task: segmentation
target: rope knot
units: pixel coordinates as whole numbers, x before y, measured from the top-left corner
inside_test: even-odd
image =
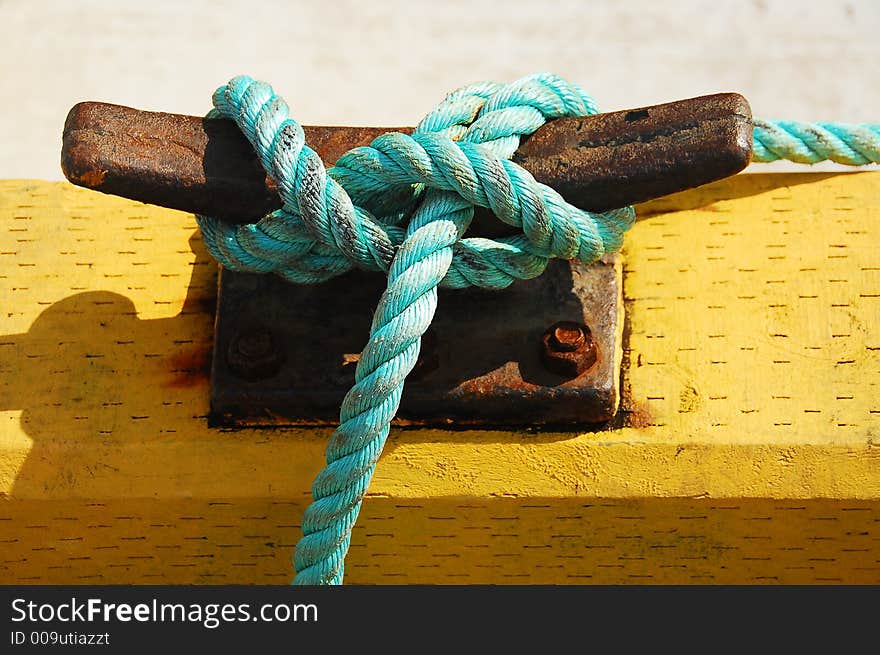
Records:
[[[234,270],[275,273],[295,283],[316,283],[355,268],[386,271],[389,282],[374,315],[370,338],[358,362],[354,384],[341,405],[339,426],[326,447],[327,466],[313,482],[313,501],[302,518],[303,535],[295,551],[296,584],[340,583],[353,526],[401,398],[405,378],[416,362],[422,337],[436,310],[438,286],[502,289],[516,280],[539,276],[552,256],[589,263],[620,246],[623,233],[635,219],[630,207],[599,214],[579,210],[510,159],[522,138],[554,118],[595,114],[594,101],[579,87],[550,74],[536,74],[508,84],[478,83],[454,91],[422,120],[412,135],[387,132],[368,145],[347,151],[329,171],[305,141],[303,130],[268,84],[239,76],[214,92],[211,116],[233,119],[256,150],[267,173],[276,181],[283,207],[251,224],[236,227],[205,216],[197,217],[207,249],[225,266]],[[503,222],[522,230],[520,234],[500,239],[463,238],[477,206],[488,208]]]
[[[459,239],[453,249],[453,261],[442,285],[452,287],[477,286],[496,289],[541,274],[551,256],[588,262],[620,247],[622,235],[635,219],[631,207],[596,215],[576,208],[509,159],[519,146],[520,139],[556,117],[596,114],[595,103],[580,87],[545,73],[528,76],[507,85],[486,81],[453,91],[421,121],[413,134],[389,133],[376,138],[370,146],[355,148],[343,154],[333,168],[326,170],[318,155],[305,142],[302,127],[291,117],[287,105],[268,84],[240,75],[214,93],[212,116],[233,119],[258,153],[263,166],[279,187],[283,207],[252,224],[235,227],[207,217],[198,217],[208,249],[229,269],[275,273],[295,283],[317,283],[354,268],[388,271],[416,210],[430,191],[455,193],[465,205],[487,207],[502,221],[521,230],[522,234],[502,239]]]

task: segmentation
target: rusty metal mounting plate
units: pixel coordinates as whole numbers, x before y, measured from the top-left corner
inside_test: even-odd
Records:
[[[423,344],[419,365],[408,378],[395,424],[399,426],[491,427],[496,426],[589,425],[611,419],[618,409],[623,313],[621,258],[614,254],[590,266],[556,260],[535,280],[517,282],[505,291],[440,290],[438,311]],[[335,425],[342,397],[352,385],[358,354],[367,340],[373,310],[385,284],[385,277],[354,272],[317,286],[294,286],[275,276],[221,271],[211,379],[211,421],[217,427]],[[545,369],[541,362],[542,333],[551,325],[564,319],[589,325],[598,353],[597,363],[585,373],[569,381]],[[241,339],[251,340],[247,349],[264,351],[268,344],[274,352],[269,362],[241,376]]]

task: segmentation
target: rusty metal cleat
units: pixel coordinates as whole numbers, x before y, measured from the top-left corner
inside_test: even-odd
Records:
[[[444,292],[431,332],[402,398],[396,425],[492,426],[587,425],[612,419],[619,404],[623,329],[622,264],[619,254],[586,267],[576,262],[552,262],[545,275],[494,293],[477,290]],[[368,336],[372,308],[383,287],[384,277],[356,272],[316,287],[294,287],[276,277],[221,271],[212,366],[211,421],[222,426],[334,424],[341,399],[353,381],[357,355]],[[586,117],[556,119],[523,140],[512,159],[579,208],[601,212],[688,189],[738,173],[751,159],[753,125],[749,105],[741,95],[727,93]],[[66,178],[75,184],[101,192],[235,222],[254,221],[281,205],[274,182],[266,175],[250,145],[231,121],[142,111],[116,105],[88,102],[72,107],[64,127],[61,163]],[[367,144],[389,128],[304,127],[307,142],[329,166],[347,149]],[[477,210],[471,231],[496,237],[509,231],[486,210]]]

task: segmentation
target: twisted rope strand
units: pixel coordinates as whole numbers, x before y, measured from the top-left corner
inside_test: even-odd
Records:
[[[319,283],[354,268],[387,271],[388,285],[377,305],[368,342],[357,364],[355,383],[342,402],[339,425],[326,446],[327,465],[316,477],[294,556],[295,584],[341,584],[353,527],[400,402],[405,379],[416,363],[422,338],[436,311],[438,286],[502,289],[516,280],[540,276],[552,256],[589,263],[620,247],[624,233],[636,218],[630,206],[599,214],[577,209],[510,160],[522,137],[532,133],[548,120],[565,116],[586,116],[597,112],[594,101],[578,86],[542,72],[507,84],[484,82],[456,89],[423,119],[411,136],[391,132],[375,139],[370,146],[351,149],[329,171],[305,141],[302,127],[290,117],[288,105],[266,84],[241,75],[216,91],[211,115],[233,119],[256,150],[264,169],[276,181],[283,207],[252,224],[234,226],[203,215],[197,218],[208,251],[228,269],[277,274],[293,283]],[[852,164],[880,161],[879,126],[755,121],[754,160],[769,161],[782,158],[811,163],[825,159]],[[523,232],[503,239],[463,238],[476,206],[489,208],[499,219]]]
[[[854,124],[819,122],[813,123],[787,120],[771,121],[754,119],[753,160],[757,162],[770,162],[783,159],[806,164],[812,164],[828,160],[841,164],[857,166],[880,162],[880,124]]]
[[[339,427],[329,441],[326,452],[327,466],[317,477],[313,485],[314,502],[307,508],[302,521],[303,536],[295,549],[296,584],[323,584],[341,581],[351,530],[389,431],[389,425],[397,411],[405,377],[416,364],[422,335],[431,323],[437,304],[437,288],[452,262],[452,247],[467,227],[473,215],[473,206],[453,194],[431,190],[414,215],[406,237],[389,272],[388,287],[379,302],[372,326],[370,339],[361,356],[356,371],[356,382],[342,403]]]

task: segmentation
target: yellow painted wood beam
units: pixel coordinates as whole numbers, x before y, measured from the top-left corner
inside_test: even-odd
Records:
[[[351,582],[567,582],[814,581],[880,582],[880,322],[880,173],[742,176],[639,207],[642,219],[626,238],[624,288],[627,317],[621,418],[612,425],[588,432],[394,430],[379,465],[353,541],[346,577]],[[216,270],[201,244],[192,216],[77,189],[65,183],[6,180],[0,188],[0,582],[287,582],[299,521],[330,430],[253,430],[222,432],[207,428],[209,363]]]

